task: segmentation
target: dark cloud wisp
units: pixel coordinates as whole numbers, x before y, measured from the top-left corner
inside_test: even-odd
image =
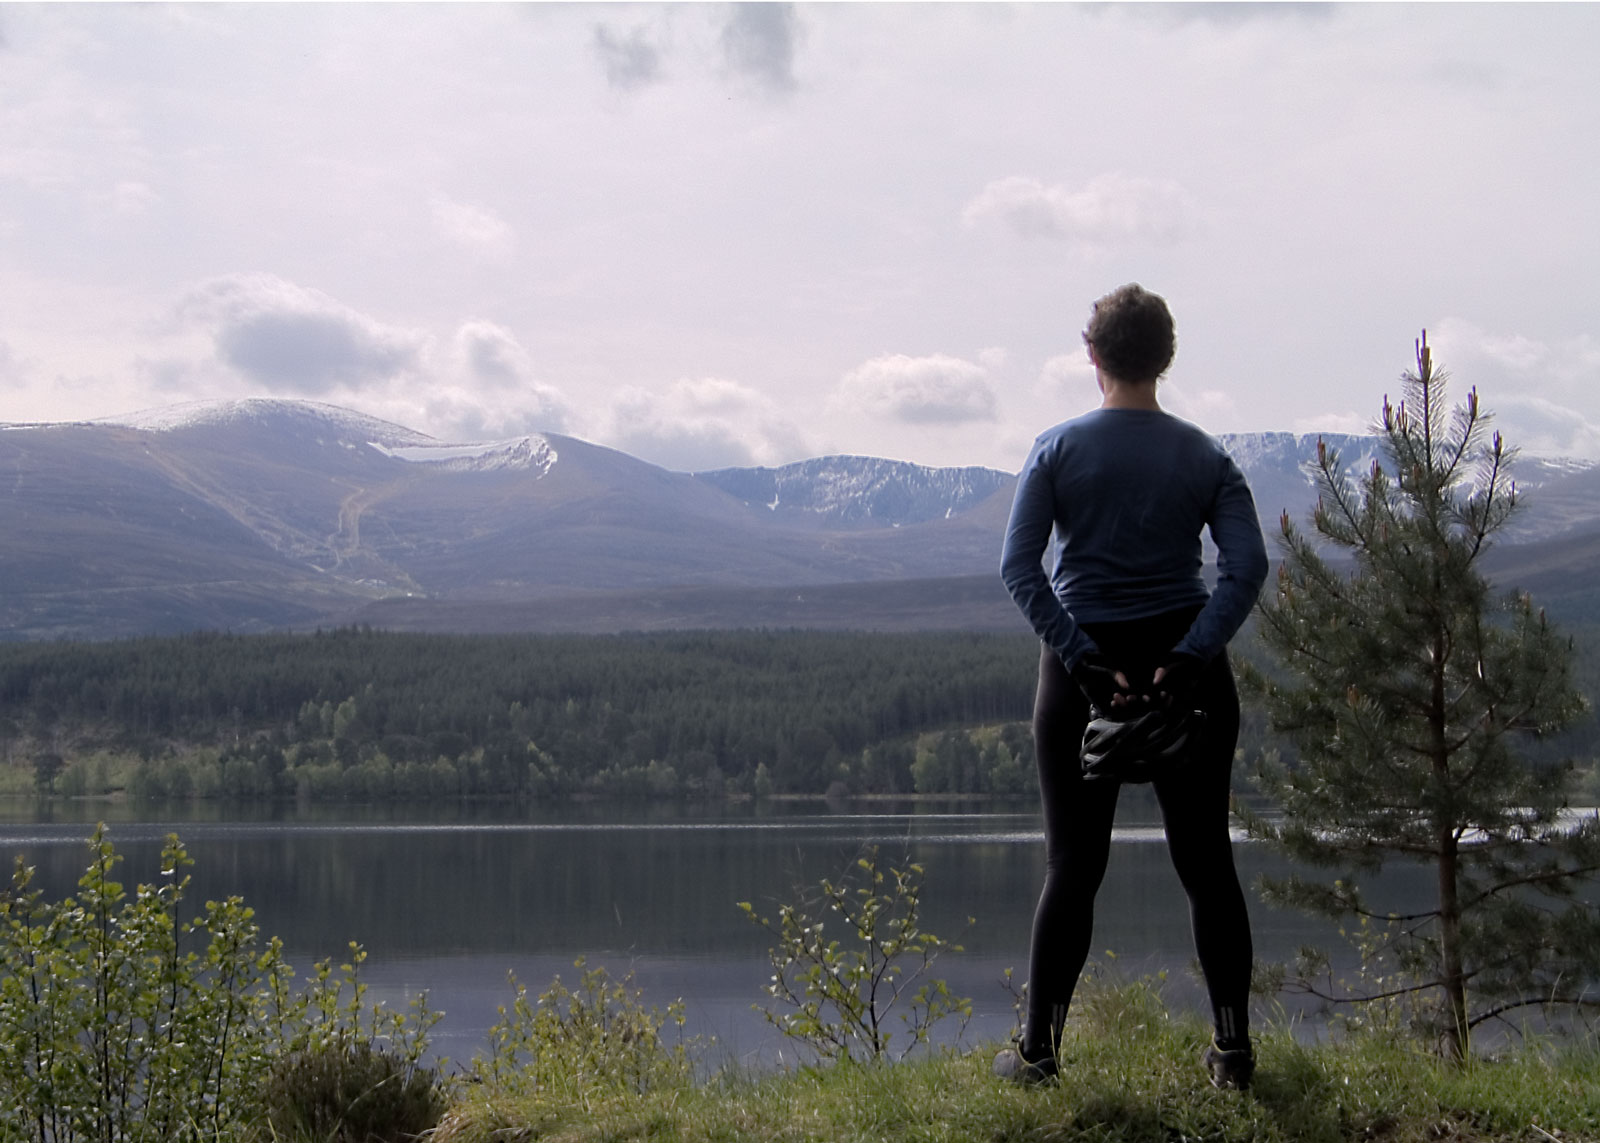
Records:
[[[323,294],[268,275],[242,275],[210,281],[193,291],[180,306],[180,315],[208,331],[220,361],[253,382],[277,390],[312,395],[324,394],[340,386],[355,386],[384,381],[417,366],[427,339],[417,332],[385,326]]]
[[[721,34],[721,46],[724,62],[730,71],[751,81],[771,94],[786,94],[795,88],[794,66],[799,26],[797,15],[792,3],[733,3]]]
[[[601,23],[594,27],[593,46],[611,87],[622,90],[630,90],[646,86],[659,80],[662,74],[661,52],[650,40],[644,28],[638,27],[624,33],[615,31]]]
[[[411,347],[374,337],[336,315],[282,312],[257,314],[218,330],[215,338],[221,358],[234,368],[262,383],[312,393],[324,392],[341,384],[358,384],[391,376],[413,362],[416,353]]]

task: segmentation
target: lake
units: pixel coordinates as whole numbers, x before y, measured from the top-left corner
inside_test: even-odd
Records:
[[[499,1005],[511,1002],[510,971],[536,995],[557,973],[574,985],[579,955],[619,976],[631,971],[647,1005],[684,1000],[691,1034],[715,1036],[718,1055],[764,1064],[794,1055],[753,1007],[764,1001],[769,939],[735,905],[749,900],[768,917],[825,877],[836,879],[870,846],[887,862],[915,861],[924,867],[923,928],[965,946],[940,961],[936,973],[974,1004],[965,1042],[1004,1038],[1014,1026],[1013,1000],[1001,983],[1007,966],[1023,981],[1033,906],[1044,874],[1038,811],[1032,803],[978,812],[921,805],[835,812],[819,803],[641,807],[611,805],[382,807],[177,805],[153,811],[118,802],[0,805],[0,855],[24,855],[50,898],[70,893],[88,858],[83,840],[101,819],[125,862],[117,877],[127,886],[154,879],[164,835],[177,831],[195,859],[191,903],[237,894],[255,909],[264,934],[280,936],[298,976],[357,939],[370,951],[364,973],[376,996],[397,1002],[424,989],[445,1017],[435,1030],[433,1051],[456,1060],[476,1053]],[[1187,972],[1192,956],[1186,900],[1169,863],[1159,823],[1125,795],[1110,866],[1097,906],[1095,950],[1126,976],[1170,969],[1169,998],[1200,1006],[1202,994]],[[1304,942],[1329,940],[1327,927],[1264,907],[1249,890],[1258,958],[1287,959]],[[1241,843],[1235,853],[1246,886],[1263,872],[1283,872],[1284,864],[1257,844]]]

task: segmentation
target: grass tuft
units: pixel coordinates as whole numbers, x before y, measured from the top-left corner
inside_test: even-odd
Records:
[[[1506,1057],[1455,1067],[1408,1045],[1361,1035],[1323,1043],[1302,1043],[1286,1030],[1270,1030],[1258,1039],[1257,1085],[1246,1094],[1211,1089],[1199,1061],[1208,1033],[1198,1021],[1173,1018],[1158,1001],[1157,990],[1141,984],[1124,986],[1074,1018],[1063,1045],[1061,1082],[1037,1088],[1012,1087],[989,1074],[995,1044],[969,1052],[939,1051],[897,1063],[842,1063],[770,1074],[725,1076],[634,1093],[561,1091],[513,1096],[480,1083],[458,1100],[433,1136],[435,1143],[618,1143],[641,1140],[717,1143],[755,1139],[815,1143],[1349,1143],[1524,1143],[1531,1140],[1600,1141],[1600,1061],[1594,1048],[1533,1045]]]

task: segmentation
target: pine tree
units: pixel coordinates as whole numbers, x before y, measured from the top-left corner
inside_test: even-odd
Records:
[[[1525,742],[1569,724],[1584,707],[1568,676],[1572,649],[1525,593],[1497,593],[1480,569],[1483,555],[1518,503],[1508,470],[1513,457],[1471,390],[1464,404],[1447,410],[1444,372],[1435,372],[1424,332],[1398,408],[1385,399],[1380,427],[1382,456],[1359,481],[1347,476],[1338,453],[1320,443],[1309,472],[1320,492],[1310,537],[1283,516],[1280,577],[1261,609],[1260,637],[1276,666],[1250,679],[1265,699],[1272,727],[1296,747],[1298,760],[1264,762],[1261,783],[1281,807],[1281,818],[1248,817],[1252,834],[1276,843],[1295,860],[1344,874],[1330,884],[1299,875],[1267,884],[1268,898],[1357,925],[1368,972],[1363,985],[1333,988],[1302,965],[1298,985],[1328,1000],[1401,1000],[1435,1032],[1442,1054],[1461,1060],[1476,1026],[1529,1005],[1597,1004],[1592,987],[1600,978],[1600,917],[1580,900],[1600,866],[1600,821],[1571,812],[1572,766],[1529,760]],[[1357,878],[1408,862],[1431,868],[1437,888],[1425,910],[1401,914],[1370,903]]]

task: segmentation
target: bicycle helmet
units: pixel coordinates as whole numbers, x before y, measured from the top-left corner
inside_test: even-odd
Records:
[[[1103,717],[1097,710],[1085,728],[1080,754],[1083,773],[1087,779],[1108,779],[1131,783],[1149,782],[1169,772],[1183,756],[1203,726],[1205,718],[1204,712],[1182,708],[1174,710],[1149,710],[1133,718],[1121,721]]]

